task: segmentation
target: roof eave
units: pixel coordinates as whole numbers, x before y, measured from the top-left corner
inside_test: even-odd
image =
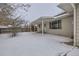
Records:
[[[66,12],[72,12],[73,10],[72,5],[69,3],[62,3],[57,6]]]

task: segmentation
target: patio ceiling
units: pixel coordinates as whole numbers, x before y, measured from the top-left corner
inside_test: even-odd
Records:
[[[64,13],[64,14],[54,17],[54,19],[61,19],[66,17],[71,16],[74,14],[72,13]]]
[[[72,12],[73,10],[72,5],[69,3],[62,3],[57,6],[67,12]]]

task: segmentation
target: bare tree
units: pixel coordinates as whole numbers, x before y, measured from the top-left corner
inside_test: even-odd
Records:
[[[19,19],[20,17],[21,16],[18,17],[13,20],[12,25],[12,31],[13,29],[12,33],[12,37],[16,36],[17,32],[17,28],[21,26],[22,23],[23,25],[24,21],[25,20],[21,20]]]
[[[22,9],[26,12],[28,12],[28,8],[31,6],[28,4],[18,4],[14,3],[12,4],[8,3],[10,4],[5,3],[1,5],[3,6],[1,7],[0,5],[1,8],[0,9],[1,11],[0,12],[3,17],[4,18],[8,17],[11,21],[12,19],[12,24],[11,24],[13,28],[12,31],[13,29],[12,33],[13,31],[13,35],[11,36],[15,36],[16,34],[16,27],[20,26],[20,25],[25,21],[21,19],[21,16],[23,15],[16,16],[18,17],[15,16],[16,14],[17,9]]]

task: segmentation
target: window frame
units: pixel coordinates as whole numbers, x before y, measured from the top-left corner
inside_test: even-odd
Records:
[[[51,22],[49,22],[49,28],[52,29],[62,29],[62,20],[55,20]]]

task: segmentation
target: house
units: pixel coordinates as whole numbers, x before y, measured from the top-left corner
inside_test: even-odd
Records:
[[[11,28],[8,26],[0,25],[0,33],[4,33],[11,32]]]
[[[50,33],[50,34],[55,34],[55,35],[63,35],[64,36],[70,37],[70,38],[73,37],[73,17],[72,16],[74,16],[72,14],[65,13],[58,16],[56,16],[54,17],[52,16],[52,17],[49,17],[49,16],[43,16],[43,17],[41,17],[34,21],[34,22],[32,22],[33,25],[37,25],[37,32],[42,32],[43,31],[43,33]],[[42,21],[43,21],[43,26],[42,26]],[[43,28],[42,28],[43,27]]]
[[[73,18],[74,22],[73,20],[74,23],[73,28],[74,26],[73,31],[74,29],[73,33],[74,31],[74,46],[79,46],[79,4],[78,3],[72,4],[68,4],[64,3],[66,4],[61,4],[57,7],[59,7],[64,10],[68,13],[72,13],[73,14]]]
[[[52,17],[48,18],[50,17],[41,17],[36,20],[33,22],[32,22],[34,26],[36,25],[38,30],[36,31],[39,32],[41,31],[43,34],[44,32],[53,34],[66,36],[69,37],[73,37],[73,43],[74,41],[73,45],[75,46],[79,46],[79,4],[77,3],[62,3],[57,6],[65,11],[65,12],[55,16],[51,18]]]

